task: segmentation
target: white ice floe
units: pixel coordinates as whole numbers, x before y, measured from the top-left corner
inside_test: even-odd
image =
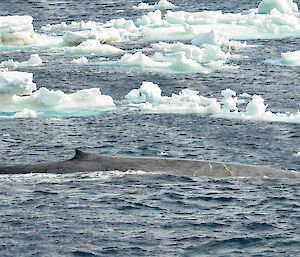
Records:
[[[27,61],[19,62],[15,61],[12,59],[6,60],[8,61],[3,61],[0,65],[0,67],[13,68],[20,68],[33,67],[42,65],[42,60],[38,54],[32,54],[29,60]]]
[[[135,89],[129,92],[125,97],[125,103],[148,113],[167,113],[190,114],[209,115],[216,118],[233,119],[252,121],[282,122],[291,123],[300,123],[300,115],[299,111],[293,114],[287,113],[275,113],[267,110],[267,105],[264,104],[264,99],[260,96],[254,95],[247,101],[244,97],[245,95],[237,97],[235,92],[230,89],[226,89],[221,92],[222,98],[218,102],[217,98],[200,96],[198,91],[186,89],[182,90],[179,94],[172,94],[172,96],[161,96],[162,92],[158,85],[151,82],[144,82],[139,89]],[[239,108],[240,103],[247,107],[244,108]],[[246,98],[249,99],[247,94]]]
[[[223,36],[218,34],[216,31],[212,30],[210,32],[206,33],[202,33],[198,35],[190,42],[194,45],[199,46],[206,44],[216,45],[221,47],[223,51],[229,51],[233,50],[234,51],[247,47],[247,43],[245,42],[233,41],[229,41],[227,36]]]
[[[4,95],[12,95],[17,94],[21,95],[28,94],[35,90],[36,90],[36,84],[32,82],[33,76],[33,74],[24,72],[10,71],[3,71],[5,72],[0,72],[0,97]],[[0,103],[1,105],[1,100]]]
[[[5,116],[16,117],[35,117],[44,113],[48,113],[50,112],[55,113],[52,115],[67,114],[77,112],[83,112],[104,111],[109,110],[114,107],[114,103],[111,97],[106,95],[102,95],[99,88],[93,88],[81,90],[71,94],[67,94],[59,90],[49,90],[43,87],[37,90],[36,91],[36,86],[32,81],[32,74],[23,72],[0,72],[0,112],[8,114]]]
[[[69,24],[62,22],[59,24],[47,25],[42,27],[41,31],[47,33],[64,34],[64,44],[69,45],[75,45],[89,39],[97,39],[103,43],[108,43],[124,41],[128,41],[132,37],[138,37],[138,30],[133,21],[134,20],[127,20],[123,18],[118,19],[114,19],[109,21],[105,24],[101,22],[89,21],[73,22]]]
[[[159,2],[153,5],[150,5],[147,3],[142,2],[137,5],[138,6],[133,6],[134,9],[138,9],[142,10],[149,9],[147,10],[156,9],[164,10],[169,9],[173,9],[178,8],[177,6],[170,2],[166,0],[160,0]]]
[[[260,14],[258,10],[262,11],[262,6],[266,6],[266,0],[260,4],[260,8],[241,13],[223,13],[220,11],[208,11],[189,13],[191,12],[177,11],[179,12],[168,11],[164,17],[162,17],[160,21],[156,20],[156,26],[149,27],[150,23],[137,21],[138,25],[143,25],[140,29],[141,34],[145,40],[153,41],[160,40],[192,40],[202,33],[208,33],[212,30],[219,34],[224,35],[231,40],[237,39],[241,40],[250,39],[266,39],[281,38],[291,36],[300,36],[300,24],[299,13],[296,13],[297,7],[295,3],[292,4],[292,12],[283,11],[276,5],[279,8],[273,8],[266,14]],[[146,21],[147,14],[141,18]],[[276,2],[280,3],[281,0]]]
[[[36,111],[28,109],[25,108],[24,110],[16,113],[11,117],[16,118],[36,118],[38,117],[38,113]]]
[[[73,22],[69,24],[63,22],[59,24],[49,25],[42,27],[41,31],[48,33],[55,33],[59,36],[64,34],[64,41],[65,45],[72,46],[77,45],[87,40],[98,40],[103,43],[120,42],[136,42],[137,40],[146,42],[161,41],[192,41],[196,45],[200,45],[204,43],[208,43],[221,46],[223,50],[226,47],[231,49],[244,47],[242,43],[233,40],[264,39],[271,39],[289,37],[300,37],[300,19],[297,4],[289,0],[264,0],[259,4],[259,8],[253,9],[239,13],[222,13],[222,11],[208,11],[196,12],[174,11],[169,10],[165,14],[160,10],[153,9],[135,20],[137,21],[122,19],[110,20],[105,23],[92,21]],[[144,3],[139,6],[147,7],[148,5]],[[167,1],[160,1],[162,6]]]
[[[30,16],[0,16],[0,45],[28,45],[32,44],[35,40],[35,37],[32,23],[34,19]]]
[[[262,1],[261,1],[258,7],[258,13],[261,14],[270,14],[273,9],[275,9],[284,14],[290,14],[290,15],[295,13],[298,12],[298,8],[297,4],[292,1],[294,0],[264,0]]]
[[[61,33],[59,34],[69,31],[80,31],[97,29],[97,28],[102,26],[104,24],[99,22],[94,21],[90,21],[84,22],[86,21],[77,22],[73,21],[69,24],[63,21],[64,22],[62,22],[58,24],[48,24],[42,27],[41,26],[41,31],[47,33]]]
[[[289,52],[281,53],[281,59],[273,60],[266,60],[267,63],[276,64],[274,65],[291,66],[300,66],[300,51],[293,51]]]
[[[123,53],[124,51],[116,47],[109,45],[105,44],[101,44],[98,40],[88,40],[83,42],[77,46],[71,47],[66,47],[64,51],[64,54],[69,55],[87,55],[106,56],[119,55]]]
[[[71,63],[78,64],[88,64],[89,60],[85,57],[83,56],[81,57],[76,59],[76,58],[71,61]]]
[[[99,28],[96,30],[87,30],[72,32],[70,31],[65,33],[63,37],[64,44],[68,46],[76,46],[85,41],[90,40],[96,40],[103,44],[113,43],[122,41],[120,34],[118,30],[114,28]]]
[[[155,54],[151,57],[147,56],[141,52],[133,53],[135,54],[126,53],[118,61],[109,61],[101,62],[100,65],[110,65],[128,67],[134,67],[152,71],[160,72],[183,73],[195,73],[202,72],[206,73],[225,68],[233,68],[225,64],[227,60],[231,54],[223,52],[219,46],[205,44],[201,48],[193,45],[186,45],[182,43],[168,44],[170,43],[161,42],[156,44],[152,44],[152,48],[155,50]]]
[[[162,25],[162,14],[160,10],[157,10],[153,12],[150,12],[144,15],[140,18],[138,18],[135,24],[138,26],[153,25]]]

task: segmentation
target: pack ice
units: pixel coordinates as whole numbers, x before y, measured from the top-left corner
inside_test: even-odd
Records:
[[[37,91],[36,84],[32,82],[33,74],[24,72],[12,71],[2,71],[0,74],[0,110],[2,117],[23,117],[52,116],[58,116],[71,115],[75,113],[81,116],[88,112],[89,114],[93,112],[101,112],[109,110],[114,107],[114,103],[111,97],[106,95],[102,95],[99,88],[91,88],[77,91],[76,93],[67,94],[59,90],[50,90],[44,87],[40,87]]]
[[[28,45],[33,43],[35,39],[35,37],[32,22],[33,22],[33,18],[29,16],[0,16],[0,45]]]
[[[124,101],[129,106],[133,106],[135,110],[137,108],[146,113],[158,113],[189,114],[208,115],[216,118],[244,120],[251,121],[283,122],[286,123],[300,123],[300,115],[299,111],[293,114],[287,113],[277,113],[267,110],[268,105],[264,104],[264,99],[258,95],[251,96],[245,93],[237,97],[235,92],[229,88],[225,90],[221,91],[221,98],[219,101],[217,98],[201,96],[198,91],[195,90],[185,89],[177,94],[173,94],[170,96],[162,96],[162,91],[158,85],[151,82],[143,82],[139,89],[134,89],[127,94]],[[239,108],[239,105],[247,107]]]

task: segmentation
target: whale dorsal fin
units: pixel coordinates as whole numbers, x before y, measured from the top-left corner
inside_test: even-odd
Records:
[[[83,160],[92,159],[94,157],[93,154],[86,153],[78,149],[75,149],[75,156],[71,159],[74,160]]]

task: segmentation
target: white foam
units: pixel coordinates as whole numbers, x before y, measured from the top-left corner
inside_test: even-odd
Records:
[[[33,18],[30,16],[0,16],[0,45],[27,45],[31,44],[35,41],[35,37],[33,29],[33,24],[32,26]]]
[[[148,9],[148,10],[155,9],[165,10],[166,9],[173,9],[178,8],[177,6],[166,0],[160,0],[159,2],[153,5],[150,5],[147,3],[142,2],[137,5],[138,6],[133,6],[134,9],[139,9],[143,10]]]
[[[64,54],[69,55],[89,55],[106,56],[119,55],[123,53],[124,51],[116,47],[109,45],[105,44],[101,44],[98,40],[88,40],[83,42],[77,46],[73,47],[69,47],[65,48],[64,53]]]
[[[38,54],[32,54],[29,60],[28,61],[18,62],[17,62],[12,59],[10,59],[1,63],[0,65],[1,67],[12,68],[18,68],[33,67],[42,65],[42,60]]]
[[[161,95],[161,90],[158,85],[151,82],[144,82],[139,89],[135,89],[129,92],[125,97],[125,102],[129,105],[148,113],[168,113],[191,114],[209,115],[216,118],[233,119],[252,121],[284,122],[287,123],[300,123],[300,115],[299,111],[293,114],[287,113],[275,113],[267,110],[268,106],[264,104],[264,100],[261,96],[253,95],[250,100],[240,99],[237,97],[235,92],[229,89],[224,90],[221,92],[222,98],[219,102],[216,98],[210,97],[210,98],[199,95],[198,91],[186,89],[182,90],[179,94],[173,94],[170,97]],[[239,108],[240,104],[245,105],[245,109]]]

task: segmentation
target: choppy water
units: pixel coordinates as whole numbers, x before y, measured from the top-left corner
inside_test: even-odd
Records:
[[[299,182],[293,181],[265,180],[192,178],[160,175],[149,175],[141,173],[126,173],[109,172],[88,174],[54,176],[48,175],[44,176],[40,175],[1,177],[0,196],[1,204],[0,208],[1,236],[0,256],[299,256]]]
[[[190,178],[170,176],[110,172],[61,176],[0,176],[0,256],[239,256],[298,256],[300,241],[299,181]],[[0,165],[64,160],[71,157],[75,148],[97,153],[128,156],[146,156],[202,159],[263,165],[283,169],[300,170],[300,125],[295,123],[231,120],[193,114],[147,114],[122,107],[109,112],[90,115],[52,118],[0,119]],[[60,55],[48,49],[31,49],[1,52],[1,61],[12,59],[19,61],[28,60],[31,53],[38,53],[43,60],[43,66],[19,69],[33,74],[35,83],[39,86],[71,93],[87,88],[100,87],[102,94],[111,96],[118,105],[130,90],[137,88],[145,81],[156,82],[167,96],[186,88],[198,90],[201,95],[219,97],[222,89],[230,88],[238,93],[260,94],[273,112],[295,113],[300,110],[299,91],[299,67],[286,67],[267,64],[265,60],[279,58],[281,53],[298,50],[299,38],[288,38],[275,40],[249,40],[247,44],[257,46],[243,49],[237,53],[249,58],[230,59],[230,64],[240,67],[236,69],[216,71],[208,74],[199,73],[187,74],[160,73],[125,68],[98,66],[98,57],[89,57],[89,65],[74,65],[70,63],[74,57]],[[41,26],[63,22],[87,20],[104,22],[117,18],[135,19],[148,12],[132,9],[140,1],[23,1],[16,0],[0,2],[1,15],[29,15],[34,17],[34,30],[41,33]],[[236,13],[257,7],[259,1],[174,1],[180,10],[188,11],[219,10]],[[148,43],[132,42],[121,47],[129,51],[141,48],[147,51]]]

